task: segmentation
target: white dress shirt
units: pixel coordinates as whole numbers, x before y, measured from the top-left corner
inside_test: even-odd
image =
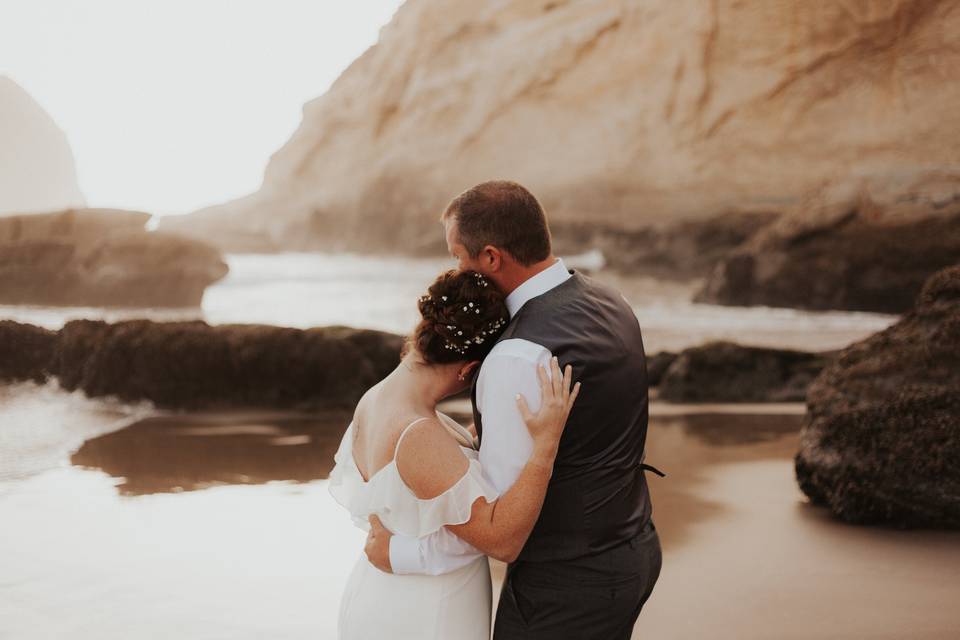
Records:
[[[478,374],[476,394],[477,409],[482,418],[482,435],[479,457],[484,475],[501,495],[514,484],[532,453],[532,440],[516,404],[515,394],[522,393],[533,413],[539,410],[541,397],[537,366],[543,363],[549,375],[551,352],[544,346],[522,339],[507,339],[497,343],[483,362]],[[393,572],[397,574],[420,574],[439,575],[461,568],[484,554],[445,528],[422,538],[413,538],[396,535],[391,537],[389,553]],[[556,287],[572,276],[560,258],[554,264],[524,282],[506,297],[506,305],[512,318],[526,302]]]

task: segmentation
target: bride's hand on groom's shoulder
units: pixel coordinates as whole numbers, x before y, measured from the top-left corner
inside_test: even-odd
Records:
[[[368,520],[370,526],[364,550],[370,563],[380,570],[387,573],[393,573],[389,553],[391,532],[385,528],[377,515],[369,515]]]
[[[555,454],[570,411],[579,393],[581,385],[578,381],[571,389],[572,375],[572,366],[568,364],[561,374],[557,356],[550,359],[551,374],[548,378],[544,365],[539,365],[537,372],[540,381],[541,403],[538,413],[532,414],[526,400],[521,394],[517,394],[516,399],[521,414],[534,441],[535,453],[539,452],[552,459]]]

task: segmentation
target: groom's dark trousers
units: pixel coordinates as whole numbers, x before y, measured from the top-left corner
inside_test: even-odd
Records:
[[[636,315],[619,292],[573,271],[570,278],[524,303],[498,340],[523,339],[547,348],[563,365],[572,364],[574,380],[582,382],[581,391],[569,415],[559,447],[541,513],[516,561],[509,566],[494,626],[494,640],[629,639],[634,624],[659,575],[662,561],[659,539],[652,520],[652,510],[645,471],[652,468],[644,463],[648,413],[648,395],[644,347]],[[473,389],[474,419],[480,438],[483,433],[482,414],[476,409],[476,380]]]
[[[660,542],[652,519],[644,530],[626,543],[605,552],[572,560],[540,563],[520,560],[508,566],[506,579],[500,597],[493,634],[494,640],[542,640],[577,639],[630,640],[634,624],[660,573],[662,558]]]

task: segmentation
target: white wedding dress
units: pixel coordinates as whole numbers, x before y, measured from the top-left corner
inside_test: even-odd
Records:
[[[338,636],[341,640],[401,640],[405,639],[488,640],[490,636],[491,601],[491,581],[487,557],[480,557],[463,568],[438,576],[388,574],[374,567],[361,552],[346,584],[339,609]],[[473,503],[479,496],[493,502],[499,494],[482,475],[478,455],[469,432],[447,415],[438,413],[440,420],[457,439],[469,460],[468,471],[443,494],[428,500],[418,499],[401,478],[394,459],[365,482],[353,458],[354,423],[350,422],[335,456],[335,465],[330,474],[329,491],[336,500],[349,511],[355,525],[369,531],[368,515],[376,514],[390,532],[415,537],[423,537],[449,524],[460,524],[469,520]],[[397,449],[408,428],[426,417],[407,425],[398,440]]]

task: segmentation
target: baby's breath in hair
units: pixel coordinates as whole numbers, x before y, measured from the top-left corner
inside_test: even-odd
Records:
[[[469,359],[482,359],[505,327],[509,319],[503,296],[482,274],[470,271],[462,272],[450,271],[440,275],[431,286],[428,293],[417,298],[422,320],[410,341],[429,362],[452,362]]]

